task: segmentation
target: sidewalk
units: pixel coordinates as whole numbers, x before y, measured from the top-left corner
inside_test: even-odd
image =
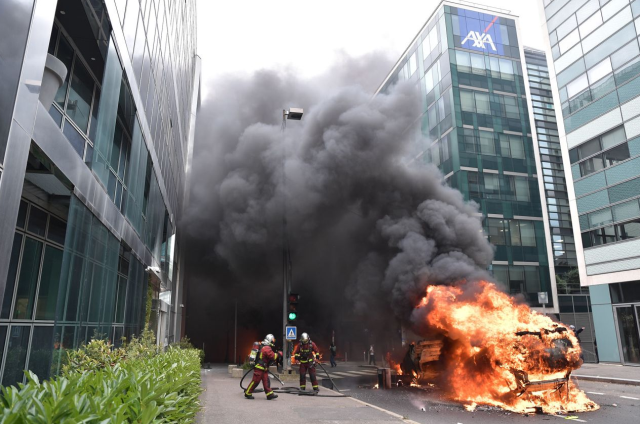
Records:
[[[592,381],[606,383],[623,384],[640,386],[640,367],[630,366],[626,366],[615,364],[607,364],[603,363],[599,364],[584,363],[581,368],[575,371],[572,375],[580,380],[587,381]]]
[[[338,421],[343,424],[370,423],[374,424],[403,423],[415,423],[399,415],[349,397],[341,398],[330,398],[281,394],[275,400],[267,401],[264,393],[256,393],[253,400],[246,400],[240,387],[238,378],[233,378],[228,374],[226,365],[213,365],[211,369],[201,371],[204,391],[200,398],[203,408],[196,418],[196,424],[243,424],[257,420],[274,419],[280,422],[292,422],[324,423]],[[320,394],[333,395],[338,393],[321,387]],[[279,382],[272,380],[273,388],[280,386]],[[247,376],[246,385],[251,380]]]

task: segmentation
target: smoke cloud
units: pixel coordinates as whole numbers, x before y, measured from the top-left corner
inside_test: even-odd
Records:
[[[313,312],[302,317],[308,328],[326,331],[317,321],[348,322],[351,316],[365,317],[369,328],[407,320],[428,284],[453,284],[460,281],[490,278],[485,271],[493,256],[493,250],[484,237],[476,204],[466,203],[459,192],[446,186],[437,167],[408,162],[409,151],[431,144],[422,138],[417,121],[423,113],[419,91],[412,84],[400,84],[389,92],[372,98],[372,93],[392,64],[378,53],[356,59],[343,56],[329,74],[312,80],[301,80],[291,71],[260,71],[248,78],[229,76],[214,83],[211,98],[204,102],[198,117],[190,201],[183,222],[187,235],[187,334],[198,340],[220,324],[219,310],[228,308],[230,298],[241,298],[243,312],[240,324],[248,327],[261,322],[275,334],[281,319],[283,220],[285,214],[293,277],[293,289]],[[282,109],[301,106],[306,111],[302,120],[282,123]]]

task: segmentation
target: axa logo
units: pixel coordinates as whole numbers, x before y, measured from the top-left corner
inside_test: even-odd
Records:
[[[493,51],[497,51],[495,45],[490,34],[486,33],[481,33],[471,30],[461,44],[464,45],[467,41],[471,40],[473,42],[473,46],[479,48],[486,49],[487,43],[491,47]]]

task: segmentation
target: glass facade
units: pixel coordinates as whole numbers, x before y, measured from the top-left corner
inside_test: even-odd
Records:
[[[545,290],[551,299],[554,278],[550,274],[536,162],[534,152],[518,37],[514,19],[483,12],[445,5],[437,10],[408,49],[380,89],[384,90],[400,80],[414,81],[422,92],[424,108],[421,126],[424,137],[421,145],[414,146],[411,156],[418,159],[412,164],[431,163],[439,167],[449,185],[460,190],[467,199],[477,202],[484,218],[484,226],[489,241],[497,247],[492,270],[494,276],[511,294],[522,294],[532,306],[538,306],[537,293]]]
[[[525,48],[524,52],[536,131],[540,158],[540,164],[543,174],[547,213],[549,217],[555,273],[559,275],[565,274],[578,266],[566,183],[556,116],[547,61],[544,52],[536,50]],[[583,289],[579,285],[558,288],[560,294],[578,293]]]
[[[17,217],[11,236],[0,239],[0,246],[8,252],[8,275],[0,275],[0,384],[7,385],[24,382],[24,368],[44,379],[57,372],[65,350],[75,348],[96,336],[118,343],[140,333],[147,318],[147,293],[167,304],[154,313],[170,315],[149,321],[166,323],[153,328],[161,346],[181,337],[178,265],[179,249],[175,242],[182,203],[191,132],[195,117],[194,96],[198,96],[199,60],[195,54],[195,1],[173,2],[158,0],[81,0],[73,2],[61,1],[37,10],[33,22],[51,22],[51,31],[39,46],[28,48],[46,58],[46,53],[57,57],[69,70],[50,107],[35,115],[28,157],[20,173],[0,167],[0,184],[13,184],[12,191],[22,194],[13,204],[0,202],[0,217],[12,207]]]
[[[558,104],[563,114],[558,126],[560,139],[569,154],[565,158],[566,177],[569,182],[578,262],[584,264],[580,269],[582,285],[588,285],[594,305],[594,324],[602,355],[612,362],[637,363],[639,349],[635,298],[630,305],[622,305],[613,290],[617,286],[637,287],[637,271],[640,267],[640,119],[640,47],[638,37],[640,30],[640,0],[587,1],[573,0],[543,0],[550,50],[554,66]],[[618,343],[611,343],[610,336],[615,334]]]
[[[640,24],[635,20],[640,14],[640,1],[592,2],[569,1],[570,8],[557,8],[552,0],[545,7],[564,125],[579,219],[579,231],[585,252],[587,276],[625,270],[613,263],[597,267],[586,252],[591,248],[628,241],[639,236],[640,212],[638,201],[640,194],[640,142],[636,119],[640,90],[640,49],[638,39]],[[632,269],[637,266],[632,261],[622,268]]]

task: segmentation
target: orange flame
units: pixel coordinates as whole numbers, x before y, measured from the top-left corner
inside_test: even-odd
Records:
[[[452,398],[466,404],[469,410],[477,404],[491,405],[515,412],[525,413],[538,406],[546,413],[591,411],[600,408],[569,379],[570,373],[582,364],[579,342],[573,333],[561,325],[521,304],[515,304],[512,298],[498,290],[494,284],[482,281],[476,284],[465,283],[462,287],[428,286],[426,295],[415,310],[413,314],[431,330],[445,337],[440,363],[440,377]]]
[[[388,364],[391,369],[396,371],[397,375],[401,376],[402,374],[403,376],[403,372],[399,363],[395,362],[391,357],[391,353],[387,351],[386,355],[386,359]]]

